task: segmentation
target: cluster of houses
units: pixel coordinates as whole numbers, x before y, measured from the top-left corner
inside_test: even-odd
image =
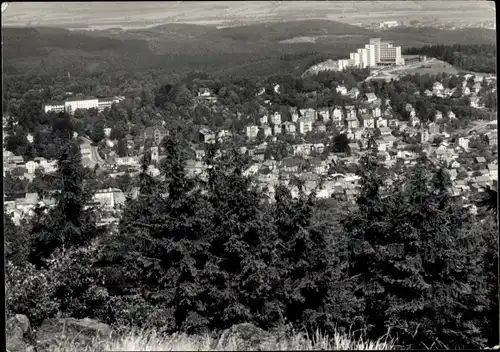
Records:
[[[28,219],[34,215],[35,209],[38,206],[50,208],[56,204],[55,196],[51,195],[42,197],[37,193],[4,193],[4,205],[5,213],[10,216],[15,224],[19,225],[23,219]],[[98,226],[116,223],[120,217],[120,213],[125,203],[126,198],[126,194],[119,189],[108,188],[96,191],[92,200],[86,207],[93,207],[100,210],[97,212],[98,218]],[[138,189],[134,189],[129,196],[135,197]]]
[[[466,74],[462,83],[462,87],[449,89],[444,87],[442,83],[437,81],[433,85],[433,91],[425,90],[424,94],[427,96],[435,96],[443,98],[446,97],[450,97],[460,88],[463,96],[470,96],[470,101],[471,107],[478,108],[484,108],[484,104],[478,95],[482,88],[483,79],[485,79],[488,83],[494,80],[496,80],[496,76],[488,76],[484,77],[480,76],[475,76],[471,74]],[[472,87],[469,87],[469,81],[472,77],[474,81]]]
[[[311,132],[326,132],[326,125],[330,120],[348,139],[349,152],[345,154],[324,153],[327,146],[322,143],[301,143],[297,141],[288,145],[288,157],[278,161],[266,154],[269,144],[265,141],[255,146],[242,147],[240,151],[252,156],[253,164],[245,171],[245,175],[252,175],[261,188],[272,200],[276,186],[281,183],[287,185],[295,197],[299,191],[296,180],[300,180],[306,193],[315,191],[318,198],[335,198],[354,202],[359,186],[359,177],[349,172],[337,173],[333,172],[340,163],[345,169],[357,164],[360,157],[375,149],[380,160],[388,166],[394,166],[397,162],[407,165],[415,164],[418,156],[413,146],[406,143],[393,132],[398,131],[417,138],[424,152],[433,160],[446,164],[452,180],[454,194],[466,197],[472,191],[480,192],[487,186],[496,187],[498,176],[497,162],[487,162],[482,156],[475,159],[473,169],[460,164],[457,159],[469,152],[470,135],[452,136],[441,130],[439,122],[445,115],[449,121],[457,118],[451,110],[446,113],[436,111],[435,122],[422,124],[412,104],[404,106],[409,116],[409,121],[400,121],[393,116],[389,99],[383,102],[373,93],[366,93],[361,99],[361,105],[322,107],[315,109],[290,109],[290,118],[286,122],[280,112],[262,113],[252,124],[245,126],[243,133],[251,140],[256,140],[260,133],[266,140],[276,140],[279,135],[305,135]],[[57,161],[38,158],[25,162],[22,158],[4,150],[4,171],[16,171],[16,177],[33,178],[36,169],[41,168],[46,172],[55,172],[57,167]],[[121,190],[109,189],[97,192],[94,198],[94,204],[103,207],[101,224],[116,221],[120,207],[124,204],[125,196]],[[21,197],[6,200],[6,205],[17,221],[30,212],[39,202],[51,204],[51,200],[39,199],[37,195],[26,194]],[[139,171],[140,156],[119,157],[113,155],[107,160],[110,177],[124,174],[125,169],[133,175]],[[169,132],[165,125],[145,128],[142,136],[144,140],[152,140],[151,159],[158,162],[162,159],[158,146]],[[202,162],[206,152],[199,146],[194,149],[194,158],[186,162],[186,175],[206,177],[207,166]],[[199,143],[210,143],[230,137],[232,132],[226,130],[212,131],[206,127],[199,130]],[[467,85],[467,75],[462,88],[464,94],[476,98],[481,86],[481,81],[477,77],[471,90]],[[444,89],[441,82],[435,82],[433,91],[424,93],[439,96],[452,95],[454,90]],[[90,160],[95,153],[88,142],[81,145],[82,163]],[[360,94],[357,88],[349,90],[343,85],[336,88],[338,94],[358,99]],[[497,129],[485,132],[490,148],[497,148]],[[198,93],[198,98],[212,102],[217,101],[209,89],[203,88]],[[160,172],[156,166],[150,165],[149,172],[154,176],[159,176]],[[442,136],[441,141],[437,146],[429,143],[436,136]],[[110,132],[109,128],[104,131],[109,138]],[[279,93],[279,84],[273,90]],[[126,143],[132,143],[130,135]]]
[[[22,179],[27,179],[32,180],[35,176],[35,171],[38,169],[45,173],[54,173],[57,169],[57,160],[48,160],[44,158],[40,157],[36,157],[31,160],[25,161],[23,156],[18,156],[9,151],[5,150],[3,152],[3,163],[4,167],[3,174],[5,177],[6,173],[10,173],[13,175]]]

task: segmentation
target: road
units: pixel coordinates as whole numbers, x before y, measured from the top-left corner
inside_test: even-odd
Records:
[[[489,125],[497,125],[497,120],[494,120],[490,121],[482,121],[477,123],[479,124],[466,131],[467,134],[473,131],[481,129]]]
[[[92,146],[92,141],[88,138],[84,136],[80,136],[80,137],[83,141],[83,143],[90,145],[90,151],[91,151],[89,160],[94,164],[98,164],[100,168],[101,167],[108,165],[107,164],[105,160],[101,158],[101,157],[98,152],[98,148],[96,146]]]

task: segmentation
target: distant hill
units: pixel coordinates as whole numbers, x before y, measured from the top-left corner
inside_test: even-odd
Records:
[[[302,20],[304,21],[282,22],[274,22],[249,25],[234,27],[222,28],[219,32],[221,36],[243,41],[269,41],[276,42],[302,36],[315,36],[331,34],[337,35],[342,34],[368,34],[372,32],[364,28],[343,23],[325,20]]]
[[[36,28],[2,28],[5,74],[19,74],[29,72],[54,74],[65,74],[69,69],[74,75],[100,71],[161,69],[169,72],[181,74],[195,70],[202,70],[214,74],[249,75],[264,75],[270,72],[280,74],[302,74],[310,65],[331,58],[343,57],[365,44],[372,37],[394,40],[397,45],[417,47],[428,44],[495,42],[495,31],[475,28],[451,31],[422,28],[398,28],[376,32],[348,24],[324,20],[300,20],[302,21],[273,22],[223,28],[205,25],[183,24],[173,23],[145,29],[124,30],[117,28],[91,31],[44,27]]]
[[[413,42],[417,41],[426,44],[453,44],[457,43],[462,44],[496,44],[496,31],[494,30],[482,28],[468,28],[449,30],[444,30],[428,27],[419,28],[407,27],[395,27],[378,33],[380,37],[389,39],[402,41],[407,40],[406,46],[412,46],[414,45],[408,42]]]

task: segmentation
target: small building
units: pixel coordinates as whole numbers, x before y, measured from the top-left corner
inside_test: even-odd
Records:
[[[200,142],[205,143],[211,143],[215,142],[215,134],[207,128],[202,128],[199,133],[199,136]]]
[[[248,125],[250,126],[246,126],[246,134],[248,138],[253,139],[257,137],[259,128],[255,125]]]
[[[269,125],[265,124],[264,123],[261,127],[261,128],[263,131],[264,136],[267,137],[272,135],[272,129]]]
[[[387,127],[388,125],[388,120],[386,118],[380,117],[376,120],[376,127],[378,128],[383,127]]]
[[[375,126],[375,121],[373,116],[371,115],[365,114],[361,116],[361,119],[363,123],[363,127],[366,128],[374,128]]]
[[[211,92],[209,88],[200,88],[198,92],[198,97],[211,97]]]
[[[367,93],[366,92],[365,97],[366,102],[371,103],[375,103],[380,102],[380,99],[373,93]]]
[[[332,120],[335,122],[341,122],[344,114],[341,107],[335,107],[332,111]]]
[[[433,122],[428,125],[428,130],[430,135],[438,135],[440,132],[439,124],[438,126],[437,124]]]
[[[302,118],[314,121],[317,119],[317,114],[316,110],[309,108],[307,109],[301,109],[300,112]]]
[[[347,95],[348,93],[347,88],[345,86],[341,85],[341,86],[336,87],[336,92],[340,94],[341,95]]]
[[[466,151],[468,151],[469,147],[469,139],[465,137],[458,137],[456,141],[456,145],[462,148]]]
[[[326,107],[321,107],[317,109],[317,117],[321,116],[322,120],[325,121],[329,121],[330,119],[330,108]]]
[[[439,91],[444,90],[444,87],[442,83],[440,82],[435,82],[433,85],[433,89],[437,91]]]
[[[435,117],[435,121],[439,121],[442,120],[443,116],[441,111],[437,110],[436,109]]]
[[[282,126],[280,125],[274,125],[273,128],[273,135],[278,135],[282,133]]]
[[[270,118],[272,124],[276,125],[280,125],[282,121],[281,116],[282,115],[278,112],[275,112]]]
[[[299,121],[299,133],[301,134],[305,134],[312,131],[313,126],[313,122],[311,119],[305,118],[300,118]]]
[[[350,115],[350,116],[346,118],[345,123],[347,128],[350,129],[355,129],[359,127],[359,122],[356,116]]]
[[[497,130],[493,130],[495,131],[489,131],[489,132],[485,134],[488,142],[488,145],[492,147],[495,146],[499,145],[498,144],[497,142],[498,138]]]
[[[380,128],[379,129],[380,133],[382,137],[393,135],[392,134],[391,128],[387,127],[382,127]]]
[[[286,134],[295,135],[296,131],[296,127],[294,123],[287,121],[283,123],[282,126]]]

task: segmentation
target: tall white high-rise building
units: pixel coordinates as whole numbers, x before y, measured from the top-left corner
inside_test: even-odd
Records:
[[[368,67],[372,67],[376,65],[376,52],[375,45],[371,44],[368,44],[364,46],[367,51],[367,65]]]
[[[374,45],[375,57],[375,61],[376,63],[380,62],[380,45],[381,39],[379,38],[373,38],[371,39],[370,40],[370,45]]]
[[[354,66],[359,66],[360,64],[360,57],[359,53],[350,53],[350,59],[353,60],[354,64]]]
[[[363,48],[364,49],[358,49],[358,53],[360,58],[360,67],[362,68],[366,68],[368,64],[368,56],[367,49]]]
[[[401,64],[402,63],[401,52],[401,47],[399,46],[397,47],[393,46],[393,42],[389,41],[381,41],[380,44],[380,57],[379,62],[385,63],[384,62],[390,63]]]

